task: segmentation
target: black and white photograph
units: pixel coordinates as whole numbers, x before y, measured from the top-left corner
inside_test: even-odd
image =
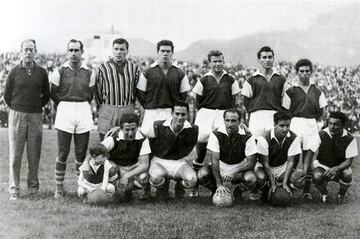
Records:
[[[13,0],[2,2],[0,20],[2,35],[0,42],[0,234],[3,239],[41,238],[215,238],[360,238],[360,70],[360,3],[354,0],[167,0]]]

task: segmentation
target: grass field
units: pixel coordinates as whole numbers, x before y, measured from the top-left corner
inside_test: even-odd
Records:
[[[107,207],[92,207],[83,205],[76,195],[76,180],[74,168],[74,155],[72,150],[68,160],[68,165],[65,182],[65,188],[68,193],[65,199],[61,201],[53,200],[53,192],[55,184],[54,175],[54,163],[57,149],[56,130],[44,130],[41,161],[40,166],[40,194],[35,198],[30,198],[26,189],[26,177],[27,159],[24,153],[21,178],[21,198],[16,201],[9,201],[7,192],[8,182],[8,150],[7,129],[0,128],[0,208],[0,238],[343,238],[360,238],[360,214],[359,163],[357,158],[353,166],[354,178],[353,185],[350,189],[347,203],[340,205],[333,203],[323,206],[319,201],[319,195],[316,190],[312,190],[314,201],[310,203],[303,202],[300,198],[300,193],[295,194],[296,198],[294,204],[287,208],[275,208],[259,203],[246,200],[229,208],[217,208],[212,205],[210,195],[207,190],[201,188],[201,197],[193,200],[188,198],[166,202],[158,202],[154,200],[143,202],[136,200],[131,203],[111,205]],[[329,187],[334,190],[330,197],[334,200],[338,186],[332,182]],[[94,132],[91,136],[91,143],[99,139]]]

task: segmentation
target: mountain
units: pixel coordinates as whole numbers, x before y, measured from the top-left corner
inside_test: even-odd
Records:
[[[213,49],[217,49],[222,50],[225,56],[225,60],[234,64],[240,63],[247,66],[251,66],[255,65],[257,60],[256,53],[260,47],[267,45],[273,48],[275,52],[275,58],[278,60],[295,61],[305,57],[310,59],[316,63],[341,66],[348,65],[358,65],[360,52],[360,32],[357,27],[360,22],[360,14],[356,14],[360,11],[360,6],[354,5],[350,8],[345,8],[319,15],[306,30],[293,29],[289,31],[272,31],[259,33],[237,38],[230,40],[203,40],[195,42],[186,49],[176,53],[176,57],[181,60],[200,62],[206,58],[208,52]]]

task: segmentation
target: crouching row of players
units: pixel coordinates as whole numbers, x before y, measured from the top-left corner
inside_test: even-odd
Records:
[[[233,200],[242,200],[242,195],[245,190],[259,189],[262,193],[262,199],[267,202],[278,190],[286,193],[285,198],[291,198],[294,190],[302,188],[304,184],[305,174],[296,169],[301,152],[301,144],[299,138],[289,129],[291,118],[288,112],[279,112],[274,115],[275,127],[262,136],[255,138],[244,125],[240,124],[240,114],[235,108],[224,111],[224,124],[210,134],[207,147],[211,155],[210,162],[198,170],[194,170],[189,163],[196,155],[193,151],[198,139],[198,127],[186,121],[189,107],[185,104],[176,104],[172,109],[172,118],[167,120],[155,122],[149,138],[145,138],[138,130],[138,122],[135,114],[124,114],[120,122],[121,126],[112,130],[110,135],[90,149],[90,154],[80,169],[78,195],[86,199],[87,194],[95,189],[99,189],[115,199],[130,200],[133,189],[141,189],[140,197],[145,198],[150,197],[150,185],[156,188],[156,198],[167,198],[169,193],[169,180],[175,180],[175,197],[182,197],[186,189],[192,189],[198,184],[210,189],[213,195],[213,202],[218,205],[230,205]],[[334,180],[339,181],[338,201],[342,203],[352,180],[351,168],[353,157],[358,156],[356,140],[343,127],[346,122],[346,116],[339,112],[332,112],[328,121],[328,127],[320,132],[321,143],[316,160],[314,160],[313,181],[315,185],[320,192],[322,201],[327,203],[327,181]],[[151,164],[148,158],[152,155]]]

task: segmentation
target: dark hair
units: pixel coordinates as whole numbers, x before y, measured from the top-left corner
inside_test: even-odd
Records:
[[[128,123],[136,123],[137,127],[139,123],[139,121],[137,115],[134,113],[126,113],[122,115],[120,121],[120,128],[123,128],[123,124]]]
[[[162,40],[158,42],[157,45],[157,52],[159,52],[160,48],[160,46],[171,46],[171,51],[174,52],[174,46],[172,41],[168,40]]]
[[[272,52],[273,58],[274,56],[274,51],[268,46],[264,46],[262,47],[261,47],[259,51],[257,53],[257,58],[260,59],[262,51],[263,52]]]
[[[211,50],[208,54],[207,58],[208,56],[208,61],[211,62],[211,57],[213,56],[217,57],[218,56],[223,56],[223,53],[221,51],[217,50]]]
[[[235,108],[231,108],[226,110],[225,110],[223,114],[223,118],[225,119],[225,115],[228,113],[234,113],[238,114],[238,118],[240,122],[241,115],[239,111]]]
[[[125,44],[127,51],[129,48],[129,44],[127,40],[122,38],[118,38],[114,40],[112,44],[113,47],[114,45],[115,44]]]
[[[275,125],[279,123],[279,121],[284,120],[291,120],[292,117],[290,113],[286,111],[278,111],[280,112],[276,112],[273,117],[273,118]]]
[[[173,113],[176,106],[181,107],[186,107],[188,113],[189,109],[189,107],[188,103],[181,101],[177,101],[179,102],[176,102],[173,104],[171,110],[172,108],[172,111]]]
[[[83,51],[83,44],[80,40],[72,39],[68,42],[68,46],[69,48],[69,44],[72,43],[79,43],[80,45],[80,50]]]
[[[338,119],[341,121],[342,125],[342,126],[346,126],[345,125],[347,121],[347,116],[343,113],[339,111],[335,111],[337,112],[330,112],[329,118],[333,118]]]
[[[298,72],[299,68],[302,66],[309,66],[310,68],[311,73],[313,69],[312,64],[312,62],[310,60],[306,59],[301,59],[298,61],[297,62],[295,66],[296,72]]]
[[[21,50],[23,48],[23,44],[26,42],[32,42],[34,45],[36,50],[36,41],[33,39],[25,39],[25,40],[21,42]]]
[[[108,157],[109,153],[108,149],[101,143],[95,143],[90,147],[89,152],[91,156],[93,156],[104,155],[102,156]]]

